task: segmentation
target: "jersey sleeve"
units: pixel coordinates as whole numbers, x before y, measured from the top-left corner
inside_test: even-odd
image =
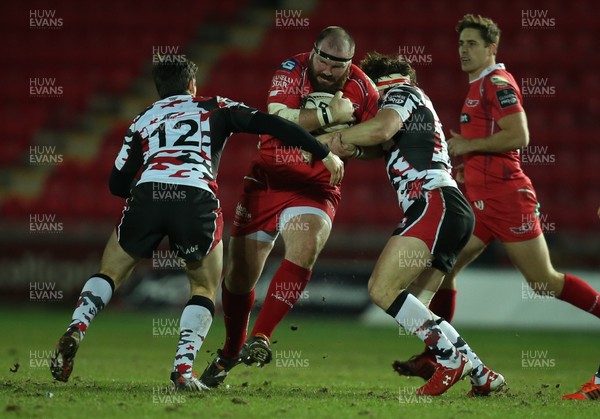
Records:
[[[403,122],[409,119],[412,114],[417,108],[422,100],[413,89],[406,87],[395,87],[389,91],[384,98],[381,109],[390,109],[397,112]]]
[[[142,140],[140,133],[135,129],[135,120],[129,128],[124,138],[123,144],[116,158],[114,166],[118,170],[125,173],[137,173],[143,162],[143,156],[141,144]]]
[[[235,101],[226,97],[216,96],[217,106],[220,108],[237,108],[239,107],[250,108],[244,104],[245,103]]]
[[[125,198],[129,196],[130,187],[135,177],[143,162],[143,156],[141,143],[142,139],[140,133],[136,131],[135,125],[135,121],[129,128],[124,138],[123,144],[118,154],[112,171],[109,180],[109,188],[112,194]]]
[[[279,66],[272,79],[268,94],[267,105],[273,103],[280,103],[291,109],[300,109],[301,105],[301,84],[302,80],[301,71],[301,64],[297,59],[292,57],[286,60]]]
[[[493,73],[488,76],[484,82],[484,95],[485,101],[489,106],[491,110],[491,116],[496,122],[506,116],[519,112],[523,112],[521,91],[513,78],[503,74]]]
[[[266,134],[281,138],[284,143],[293,147],[299,147],[311,153],[318,159],[322,159],[328,155],[329,149],[317,140],[309,133],[298,125],[295,124],[275,115],[268,114],[251,108],[238,106],[218,109],[212,113],[210,122],[212,133],[215,138],[222,137],[228,133],[244,132],[254,134]]]
[[[363,122],[374,117],[378,113],[380,95],[371,79],[363,73],[363,77],[359,79],[364,85],[365,94],[364,101],[364,105],[362,108],[362,112],[357,117],[358,122]]]

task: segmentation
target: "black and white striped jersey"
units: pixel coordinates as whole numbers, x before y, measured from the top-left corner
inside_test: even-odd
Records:
[[[422,197],[422,192],[445,186],[458,187],[451,174],[451,164],[441,123],[430,100],[421,89],[411,84],[403,83],[388,90],[383,99],[380,109],[391,109],[398,113],[402,121],[402,127],[385,146],[386,152],[385,156],[388,176],[397,193],[399,201],[405,212],[416,199]]]

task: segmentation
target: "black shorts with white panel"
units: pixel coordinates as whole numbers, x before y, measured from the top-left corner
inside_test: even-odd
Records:
[[[176,251],[178,256],[188,262],[201,260],[221,241],[223,224],[220,202],[211,192],[196,187],[155,182],[146,182],[135,186],[123,209],[121,218],[116,227],[117,238],[123,249],[129,254],[135,257],[150,258],[164,237],[168,237],[171,250]]]
[[[425,242],[433,256],[432,267],[446,273],[450,272],[454,266],[459,253],[467,243],[472,234],[474,226],[474,215],[469,203],[458,189],[453,187],[443,187],[423,192],[407,210],[404,218],[392,235],[398,235],[418,238]]]

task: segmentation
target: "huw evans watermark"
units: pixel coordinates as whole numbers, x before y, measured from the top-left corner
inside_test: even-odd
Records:
[[[63,163],[64,158],[63,154],[57,152],[57,146],[50,146],[42,145],[40,146],[30,146],[29,151],[29,161],[30,165],[35,165],[39,166],[48,165],[57,165]]]
[[[29,297],[30,301],[37,301],[50,302],[61,301],[63,298],[63,291],[56,289],[56,282],[30,282],[29,287]]]
[[[556,22],[555,18],[549,15],[549,10],[545,9],[546,10],[538,9],[531,10],[521,9],[521,24],[522,28],[531,29],[554,29],[556,26]]]
[[[299,9],[294,10],[275,10],[275,25],[277,28],[288,29],[305,29],[309,27],[310,24],[309,17],[302,17],[303,11]]]
[[[152,403],[157,404],[181,404],[186,403],[186,396],[182,394],[175,389],[173,385],[168,386],[153,386],[152,391]]]
[[[58,17],[55,9],[29,9],[29,25],[31,29],[61,29],[63,26],[63,17]]]
[[[152,253],[152,267],[156,269],[171,270],[175,270],[184,269],[186,265],[185,261],[180,257],[178,256],[178,252],[175,250],[154,250]]]
[[[29,93],[30,97],[35,98],[49,98],[62,97],[64,93],[63,86],[57,84],[57,79],[54,77],[31,77],[29,80]]]
[[[152,318],[152,337],[175,337],[179,336],[180,331],[179,318]]]
[[[152,47],[152,60],[153,64],[166,63],[177,63],[186,61],[186,55],[180,52],[180,46],[174,45],[166,45],[162,46],[158,45]]]
[[[543,78],[541,77],[527,77],[521,79],[521,92],[524,97],[552,97],[556,96],[556,86],[552,85],[548,77]]]
[[[63,223],[58,221],[56,214],[30,214],[29,219],[29,229],[30,233],[63,233]]]
[[[550,357],[548,350],[521,350],[521,367],[524,369],[548,369],[556,367],[556,360]]]
[[[309,359],[302,356],[302,350],[278,350],[274,352],[275,366],[279,368],[306,368],[310,366]]]
[[[432,64],[433,61],[432,54],[427,53],[424,45],[400,45],[398,49],[398,53],[404,60],[409,61],[413,65],[427,65]]]

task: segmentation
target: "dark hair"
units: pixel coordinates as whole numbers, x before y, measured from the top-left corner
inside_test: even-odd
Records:
[[[499,45],[500,37],[500,30],[497,24],[491,19],[483,17],[480,15],[466,14],[458,23],[455,30],[460,34],[464,29],[468,28],[477,29],[485,43],[485,47],[491,44]]]
[[[355,47],[355,42],[353,38],[349,32],[343,28],[338,26],[329,26],[321,31],[317,37],[315,41],[315,46],[320,47],[323,40],[327,38],[331,37],[333,41],[337,44],[341,44],[343,42],[347,43],[349,50],[353,55]]]
[[[369,77],[376,82],[379,78],[396,73],[398,73],[409,77],[412,83],[416,85],[416,72],[409,61],[405,59],[400,55],[396,57],[381,54],[377,52],[369,52],[366,56],[360,63],[360,67],[365,73]]]
[[[161,99],[175,95],[188,93],[188,86],[190,81],[196,79],[197,65],[183,57],[177,57],[177,60],[161,60],[153,65],[152,74],[157,91]]]

